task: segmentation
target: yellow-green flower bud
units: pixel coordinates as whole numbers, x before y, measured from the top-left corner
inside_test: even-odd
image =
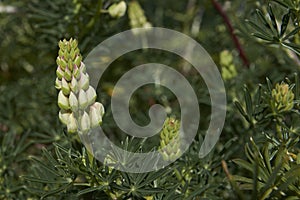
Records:
[[[55,88],[59,90],[61,89],[62,82],[60,81],[62,80],[59,80],[58,76],[55,81]]]
[[[86,93],[82,88],[79,92],[79,95],[78,100],[80,109],[84,110],[88,105],[88,101]]]
[[[294,104],[294,93],[290,90],[289,85],[285,83],[280,83],[282,84],[276,84],[275,88],[272,91],[272,97],[271,102],[272,108],[274,112],[280,112],[289,111],[293,108]]]
[[[231,53],[227,50],[225,50],[220,53],[220,64],[222,68],[222,78],[225,80],[229,80],[237,76],[237,71],[235,66],[233,62],[233,57]]]
[[[61,109],[68,110],[69,108],[69,102],[68,97],[65,96],[61,90],[58,95],[58,105]]]
[[[60,68],[62,67],[58,67],[56,71],[56,74],[59,79],[63,79],[62,78],[64,75],[64,71]]]
[[[70,92],[69,99],[69,104],[72,111],[72,112],[76,112],[78,111],[78,107],[79,107],[78,105],[78,101],[76,95],[72,92]]]
[[[67,66],[67,64],[65,60],[64,59],[60,59],[59,62],[60,62],[59,66],[62,70],[66,70],[65,69]]]
[[[58,45],[60,49],[59,51],[63,51],[64,47],[63,41],[59,41]]]
[[[70,52],[70,57],[71,59],[70,60],[74,61],[76,56],[75,50],[72,46],[72,48]]]
[[[77,121],[75,117],[74,118],[74,113],[71,113],[69,117],[69,119],[67,125],[67,129],[69,133],[75,133],[78,129]]]
[[[124,16],[127,7],[125,2],[124,1],[120,1],[122,2],[112,4],[108,9],[108,12],[111,17],[115,18],[119,18],[123,16]]]
[[[73,63],[71,59],[69,59],[68,62],[68,68],[70,71],[71,73],[73,70]]]
[[[82,116],[80,126],[81,124],[81,130],[82,132],[86,132],[89,131],[91,126],[90,125],[90,120],[89,116],[85,111]]]
[[[69,95],[70,91],[69,85],[67,81],[63,78],[62,77],[61,85],[61,89],[64,95]]]
[[[81,73],[80,69],[76,66],[78,65],[75,65],[73,71],[73,75],[78,81],[80,78]]]
[[[77,49],[78,45],[78,43],[76,39],[75,39],[71,41],[71,45],[72,49]]]
[[[65,70],[64,75],[64,77],[67,81],[71,81],[72,77],[72,73],[71,72],[68,68],[68,66]]]
[[[163,157],[164,160],[169,161],[173,161],[179,157],[180,153],[180,142],[179,133],[180,123],[179,121],[174,119],[175,118],[167,118],[164,123],[163,128],[160,134],[160,152]]]
[[[81,60],[82,60],[81,56],[78,56],[76,57],[74,62],[77,67],[79,67],[81,64]]]
[[[148,22],[146,16],[145,18],[144,12],[140,5],[137,1],[133,1],[129,3],[128,15],[130,20],[130,24],[132,28],[145,28],[152,27],[151,23]],[[133,33],[138,34],[138,30],[134,30],[135,32]]]
[[[64,55],[64,52],[61,48],[58,53],[58,54],[61,59]]]

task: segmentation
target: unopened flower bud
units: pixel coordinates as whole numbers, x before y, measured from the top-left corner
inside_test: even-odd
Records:
[[[70,84],[70,88],[76,95],[78,92],[79,87],[78,89],[78,83],[75,77],[73,76]]]
[[[61,89],[61,86],[62,84],[58,77],[57,77],[55,81],[55,88],[59,90]]]
[[[71,60],[74,61],[76,56],[75,51],[75,49],[73,47],[70,52]]]
[[[78,81],[80,78],[81,74],[80,69],[76,66],[78,65],[75,65],[73,71],[73,75]]]
[[[94,108],[95,106],[98,111],[99,112],[100,112],[101,117],[104,115],[105,111],[104,107],[101,103],[97,102],[96,102],[93,104]]]
[[[102,104],[98,102],[95,102],[94,104],[90,106],[90,109],[89,114],[91,123],[91,127],[94,128],[98,126],[102,123],[102,117],[104,113],[104,108]]]
[[[90,130],[90,120],[89,115],[85,112],[84,112],[81,119],[81,131],[86,132]]]
[[[61,109],[68,110],[69,108],[69,102],[68,97],[65,96],[61,90],[58,95],[58,105]]]
[[[61,85],[61,89],[64,95],[69,95],[70,91],[69,85],[67,81],[63,78],[62,79],[61,83],[62,83]]]
[[[64,71],[60,68],[62,67],[58,67],[56,71],[56,74],[59,79],[63,79],[62,78],[64,75]]]
[[[84,89],[82,90],[87,90],[89,87],[89,76],[85,73],[81,73],[80,79],[79,82],[79,88]]]
[[[74,62],[77,67],[80,67],[82,58],[79,56],[76,57]]]
[[[127,7],[125,2],[123,1],[121,1],[121,2],[113,4],[108,8],[108,12],[111,17],[115,18],[119,18],[123,16],[124,16]]]
[[[84,90],[82,88],[79,92],[79,95],[78,100],[80,109],[84,110],[88,105],[88,102],[86,94]]]
[[[89,105],[95,102],[97,96],[95,90],[92,86],[89,86],[88,90],[86,92],[88,103]]]
[[[65,50],[63,56],[65,60],[68,60],[69,58],[69,54],[67,50]],[[67,64],[66,62],[66,66],[67,68]]]
[[[68,123],[67,125],[67,129],[69,133],[75,133],[77,131],[78,127],[76,118],[74,117],[74,113],[71,113],[69,117]]]
[[[276,84],[275,89],[272,90],[272,96],[271,105],[272,105],[275,112],[280,112],[289,111],[293,108],[294,104],[294,94],[291,89],[290,91],[289,85],[285,83],[280,83],[282,84]]]
[[[71,59],[69,59],[68,62],[68,67],[71,72],[73,71],[73,63]]]
[[[61,51],[65,48],[64,47],[63,41],[60,40],[58,44],[58,45],[60,49],[59,51]]]
[[[64,71],[67,66],[67,64],[65,60],[64,59],[60,59],[60,64],[59,65]]]
[[[71,81],[72,77],[72,74],[68,67],[65,69],[64,76],[64,77],[67,81]]]
[[[64,52],[61,48],[58,53],[59,57],[62,58],[64,54]]]
[[[62,123],[66,125],[68,124],[69,117],[71,113],[63,110],[60,110],[59,113],[59,118]]]
[[[77,112],[78,108],[78,101],[76,95],[72,92],[70,92],[69,99],[69,104],[72,111],[73,112]]]
[[[82,61],[80,67],[81,68],[79,68],[81,73],[86,73],[86,67],[84,63]]]
[[[72,49],[77,49],[78,43],[76,39],[74,39],[73,41],[72,39],[71,45]]]

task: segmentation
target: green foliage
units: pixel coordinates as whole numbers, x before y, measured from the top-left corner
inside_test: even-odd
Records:
[[[12,13],[0,12],[0,153],[0,199],[145,199],[149,200],[168,199],[300,199],[300,151],[299,147],[300,127],[299,115],[300,99],[300,87],[298,74],[299,68],[300,37],[299,39],[300,2],[291,0],[249,1],[217,1],[235,30],[229,31],[223,16],[212,1],[155,1],[143,0],[135,1],[101,0],[97,1],[77,0],[68,1],[58,0],[36,0],[12,1],[2,0],[0,6],[11,6],[15,8]],[[189,149],[175,162],[161,170],[141,174],[137,173],[125,173],[104,165],[93,157],[81,143],[77,134],[67,134],[66,128],[61,125],[58,118],[57,94],[54,87],[58,41],[64,38],[76,38],[83,57],[100,42],[113,35],[133,27],[146,27],[151,25],[174,29],[192,37],[206,49],[220,68],[227,92],[228,104],[226,122],[220,140],[212,152],[203,159],[199,159],[198,154],[211,113],[210,100],[207,89],[200,75],[193,70],[189,63],[176,56],[159,50],[135,51],[117,59],[104,74],[97,89],[97,100],[105,106],[106,112],[101,126],[112,141],[123,149],[138,152],[156,150],[161,142],[159,136],[147,139],[140,139],[126,136],[114,122],[109,104],[113,87],[117,80],[128,70],[135,66],[149,62],[155,62],[172,66],[189,80],[198,97],[201,113],[198,134]],[[131,98],[130,112],[136,124],[145,124],[149,123],[148,110],[151,105],[158,103],[168,108],[169,115],[179,119],[180,109],[175,96],[166,88],[147,85],[138,89]],[[231,34],[236,35],[244,52],[250,63],[249,67],[245,67]],[[117,155],[112,154],[106,158],[106,163],[113,162]],[[124,13],[124,1],[127,9]]]
[[[245,152],[247,159],[235,159],[234,162],[239,166],[250,172],[252,176],[242,176],[236,175],[232,178],[239,183],[239,189],[251,191],[252,198],[257,199],[266,199],[271,197],[274,199],[280,199],[284,198],[297,199],[300,195],[300,190],[299,186],[300,176],[299,171],[300,167],[299,162],[299,145],[298,145],[300,133],[299,118],[299,95],[294,99],[294,93],[299,92],[299,77],[295,75],[296,84],[292,83],[289,79],[285,80],[290,83],[290,88],[286,83],[277,84],[274,90],[269,79],[267,79],[267,87],[261,86],[252,97],[247,87],[244,94],[245,106],[236,101],[236,106],[245,119],[249,122],[253,131],[253,137],[250,137],[250,147],[247,143],[245,146]],[[292,95],[292,101],[286,102],[286,99],[278,98],[280,96],[274,94],[280,92],[283,87],[286,89],[286,92]],[[274,104],[279,100],[284,109],[278,109]],[[288,97],[287,93],[284,97]],[[257,139],[257,145],[255,141]]]
[[[293,1],[273,0],[266,6],[263,5],[261,9],[256,9],[256,15],[245,21],[252,27],[252,35],[269,44],[275,46],[281,46],[286,48],[298,54],[300,53],[299,48],[299,37],[298,33],[300,29],[299,24],[299,1]]]

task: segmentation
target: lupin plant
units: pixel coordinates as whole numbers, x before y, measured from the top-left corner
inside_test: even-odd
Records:
[[[138,2],[137,1],[133,1],[129,3],[128,16],[130,20],[130,24],[131,28],[145,28],[152,27],[151,23],[147,21],[147,19],[142,8]]]
[[[295,94],[296,92],[299,99],[299,77],[295,73],[295,84],[287,83],[278,83],[272,88],[271,80],[267,79],[268,88],[262,88],[262,86],[258,89],[255,95],[251,95],[249,91],[245,89],[245,109],[241,104],[236,102],[239,110],[246,120],[251,123],[251,127],[254,134],[249,137],[249,144],[245,144],[245,152],[247,159],[242,159],[238,158],[233,160],[238,166],[245,169],[253,175],[251,177],[247,174],[230,176],[229,177],[241,198],[244,198],[240,190],[247,190],[251,192],[253,199],[299,199],[300,195],[300,189],[299,185],[300,181],[299,168],[300,170],[299,135],[299,111],[295,108],[299,101]],[[291,82],[288,78],[286,81]],[[252,96],[256,97],[252,100]]]
[[[104,114],[104,108],[102,104],[98,102],[95,102],[97,96],[94,88],[89,83],[89,75],[87,74],[85,65],[82,61],[82,57],[78,48],[78,43],[76,39],[70,39],[69,41],[65,40],[59,42],[59,50],[56,62],[58,66],[56,72],[57,77],[55,83],[55,87],[59,90],[58,97],[58,105],[60,109],[59,114],[59,118],[63,124],[67,125],[67,131],[70,133],[78,132],[83,134],[88,132],[92,128],[99,126],[102,122],[102,117]]]
[[[176,160],[181,152],[180,151],[180,131],[179,133],[180,126],[180,122],[174,118],[170,117],[165,120],[162,130],[160,133],[160,152],[163,157],[164,160],[168,161],[172,161]]]

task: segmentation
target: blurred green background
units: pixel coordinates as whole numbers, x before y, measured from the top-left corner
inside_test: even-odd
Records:
[[[0,157],[0,173],[3,178],[0,182],[0,196],[7,193],[7,189],[15,190],[17,194],[6,195],[7,199],[18,199],[29,194],[21,192],[24,188],[23,183],[19,176],[30,172],[28,156],[35,155],[40,156],[42,147],[52,148],[52,142],[66,143],[63,133],[64,128],[58,120],[57,92],[54,87],[58,41],[65,38],[76,38],[79,42],[79,47],[84,58],[99,42],[113,35],[132,28],[131,20],[127,10],[124,16],[117,18],[112,17],[107,11],[110,5],[120,1],[110,0],[72,0],[68,1],[58,0],[0,0],[0,139],[2,143]],[[154,26],[167,28],[179,31],[195,39],[206,49],[218,66],[221,73],[226,71],[226,59],[229,59],[231,68],[224,80],[227,91],[228,101],[228,111],[226,123],[217,150],[225,148],[224,144],[233,138],[237,142],[219,156],[225,159],[241,156],[245,138],[244,131],[245,121],[240,118],[233,105],[233,100],[241,98],[241,90],[246,83],[251,91],[258,84],[264,82],[267,75],[274,83],[281,80],[299,70],[299,61],[295,53],[278,48],[270,48],[258,42],[250,35],[251,29],[245,23],[245,18],[252,18],[256,8],[265,9],[263,0],[233,1],[219,0],[218,4],[226,14],[234,30],[232,34],[225,23],[224,18],[212,0],[186,0],[182,1],[166,0],[161,1],[139,0],[147,21]],[[112,88],[120,76],[133,66],[143,63],[152,62],[163,63],[172,66],[186,76],[198,94],[202,116],[209,116],[210,112],[209,97],[205,86],[200,76],[183,60],[171,54],[164,52],[156,51],[140,52],[136,51],[120,58],[113,63],[114,67],[105,73],[97,89],[99,101],[103,102],[107,110],[103,125],[104,129],[112,136],[120,134],[114,124],[110,113],[109,102]],[[176,98],[167,90],[163,88],[158,92],[150,86],[139,89],[132,98],[131,112],[135,120],[141,124],[146,123],[148,119],[146,111],[154,103],[160,103],[171,108],[172,114],[177,115],[180,111],[176,102]],[[250,66],[245,65],[232,38],[233,34],[237,37],[248,61]],[[210,117],[203,117],[200,123],[200,136],[207,125]],[[239,170],[231,164],[232,171]],[[133,1],[126,1],[127,5]]]

